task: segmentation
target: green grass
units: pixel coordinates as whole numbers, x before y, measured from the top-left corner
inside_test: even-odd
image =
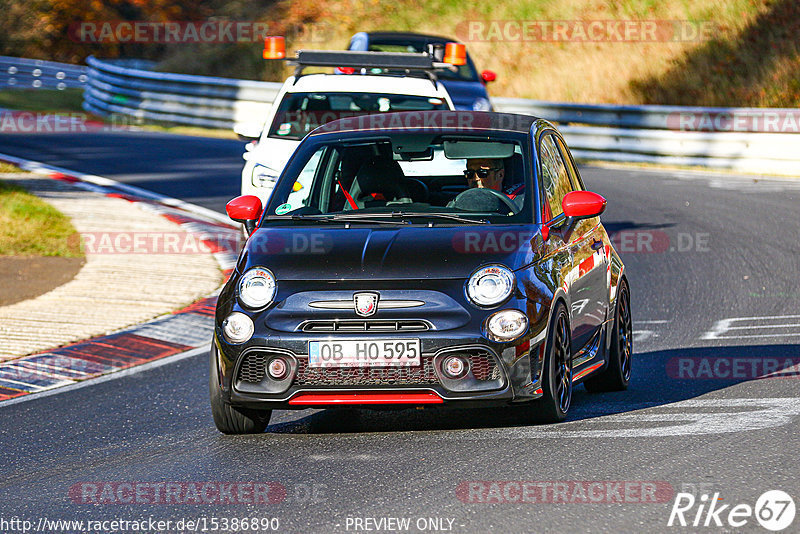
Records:
[[[19,173],[24,172],[16,166],[5,162],[0,161],[0,173]]]
[[[18,186],[0,181],[0,256],[43,256],[82,257],[79,235],[68,218],[49,204]]]
[[[75,88],[60,90],[34,89],[17,89],[0,91],[0,108],[4,108],[37,112],[82,112],[83,90]]]
[[[76,113],[87,114],[81,107],[84,92],[80,89],[67,89],[62,91],[54,90],[16,90],[0,91],[0,108],[46,113]],[[205,128],[193,126],[186,126],[157,122],[147,122],[131,126],[142,130],[187,135],[234,139],[238,139],[235,133],[231,130]],[[110,119],[89,114],[87,119],[94,121],[101,121],[111,124]],[[0,172],[15,172],[15,170],[0,170]]]
[[[189,126],[145,123],[139,126],[142,130],[167,133],[178,135],[219,138],[238,140],[238,136],[233,130],[205,128],[194,126]]]

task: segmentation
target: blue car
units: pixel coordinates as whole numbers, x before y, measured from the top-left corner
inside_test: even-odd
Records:
[[[471,58],[467,55],[467,64],[458,68],[457,72],[441,69],[436,74],[449,93],[457,110],[480,111],[493,111],[485,85],[496,79],[496,74],[486,69],[479,74]],[[443,47],[446,43],[455,41],[444,37],[404,32],[359,32],[352,36],[348,49],[354,51],[411,52],[421,53],[426,51],[429,45],[439,46]]]

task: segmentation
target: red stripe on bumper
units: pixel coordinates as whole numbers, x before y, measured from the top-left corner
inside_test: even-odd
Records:
[[[344,394],[340,393],[332,394],[299,394],[287,402],[291,405],[318,406],[323,405],[336,405],[391,404],[440,404],[444,402],[442,398],[434,393],[362,393]]]

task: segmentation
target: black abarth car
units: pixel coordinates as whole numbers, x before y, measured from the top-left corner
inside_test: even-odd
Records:
[[[432,111],[353,116],[329,123],[308,134],[290,160],[264,209],[258,197],[240,196],[227,205],[229,217],[244,224],[249,235],[233,273],[218,298],[211,355],[210,396],[215,425],[224,433],[263,432],[273,410],[348,406],[401,407],[440,404],[456,406],[520,405],[533,422],[559,422],[568,415],[574,385],[583,382],[589,391],[625,390],[631,375],[632,334],[629,292],[623,265],[598,217],[607,206],[604,198],[586,190],[564,140],[551,123],[534,117],[484,112]]]

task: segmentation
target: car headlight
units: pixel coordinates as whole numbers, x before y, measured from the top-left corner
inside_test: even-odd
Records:
[[[489,100],[482,97],[478,97],[473,103],[473,111],[491,111],[491,104]]]
[[[512,341],[524,334],[528,327],[528,320],[526,315],[522,311],[510,309],[500,311],[490,316],[486,323],[486,329],[488,337],[494,341],[503,342],[507,342]]]
[[[253,169],[251,180],[253,185],[257,187],[266,187],[273,188],[279,176],[279,172],[263,165],[256,164]]]
[[[276,293],[276,280],[270,271],[264,268],[256,267],[248,270],[241,278],[238,285],[239,300],[245,306],[252,309],[263,308],[271,303]]]
[[[470,278],[467,285],[467,295],[474,304],[485,307],[499,304],[508,298],[514,290],[515,284],[515,277],[512,271],[501,265],[495,265],[482,268],[475,272]]]
[[[222,324],[222,330],[224,338],[230,343],[235,344],[243,343],[251,338],[254,332],[254,325],[252,320],[246,314],[239,312],[234,312],[225,318]]]

